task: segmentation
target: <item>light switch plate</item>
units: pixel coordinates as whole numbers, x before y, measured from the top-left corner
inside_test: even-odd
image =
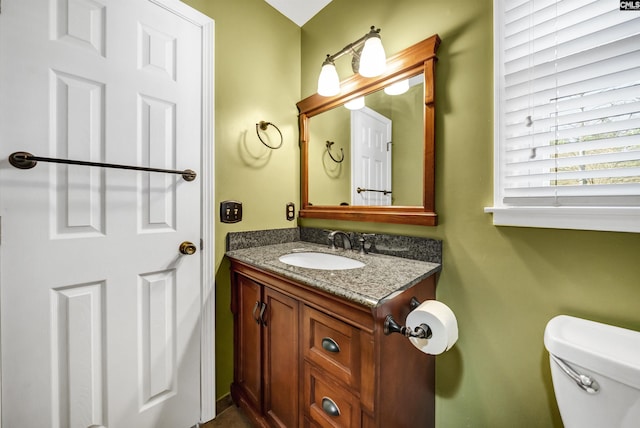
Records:
[[[226,223],[236,223],[242,221],[242,203],[238,201],[228,200],[220,203],[220,218],[221,222]]]

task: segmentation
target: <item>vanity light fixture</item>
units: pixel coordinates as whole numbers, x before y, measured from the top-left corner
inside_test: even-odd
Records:
[[[318,82],[318,94],[322,96],[336,96],[340,91],[340,81],[333,61],[328,54],[326,59],[323,63]]]
[[[362,109],[365,105],[365,101],[364,96],[361,96],[349,101],[344,104],[344,107],[350,110],[357,110]]]
[[[377,29],[372,25],[368,33],[354,42],[350,43],[338,52],[332,55],[328,55],[324,61],[318,81],[318,94],[322,96],[336,96],[340,91],[340,84],[339,77],[336,70],[334,60],[350,52],[353,54],[352,63],[352,69],[364,77],[374,77],[383,74],[386,66],[386,56],[379,33],[381,29]]]
[[[403,94],[408,91],[410,86],[408,81],[410,80],[406,79],[394,83],[384,88],[384,92],[388,95],[399,95]]]

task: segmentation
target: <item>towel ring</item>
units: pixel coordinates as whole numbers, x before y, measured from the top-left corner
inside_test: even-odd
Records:
[[[271,149],[278,149],[282,146],[283,142],[283,137],[281,132],[277,126],[270,122],[260,121],[260,122],[256,124],[256,133],[261,142],[267,147]],[[268,144],[262,139],[260,135],[259,130],[266,131],[269,125],[273,126],[278,132],[281,140],[279,145],[275,147]]]
[[[334,162],[338,163],[342,163],[344,159],[344,152],[342,148],[340,148],[341,153],[342,157],[339,159],[334,158],[334,157],[331,152],[331,146],[335,143],[331,141],[327,141],[326,144],[326,148],[329,155]]]

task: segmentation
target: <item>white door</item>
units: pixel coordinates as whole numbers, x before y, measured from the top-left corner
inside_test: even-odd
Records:
[[[352,172],[352,205],[379,206],[392,205],[392,176],[391,172],[392,156],[391,146],[392,126],[392,120],[367,107],[357,110],[351,110]]]
[[[3,0],[0,21],[0,213],[2,225],[0,250],[2,426],[152,428],[188,428],[200,420],[200,374],[201,252],[188,256],[177,251],[182,240],[201,245],[201,172],[202,30],[154,0]],[[41,163],[29,170],[14,169],[6,160],[16,150],[39,156],[183,170],[188,168],[200,173],[195,181],[187,182],[177,175]]]

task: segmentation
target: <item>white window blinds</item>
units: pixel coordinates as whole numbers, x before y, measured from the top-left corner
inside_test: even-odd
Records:
[[[640,11],[621,11],[619,1],[605,0],[532,0],[503,0],[496,2],[496,87],[496,148],[497,188],[496,205],[519,207],[525,206],[546,207],[640,207]]]

